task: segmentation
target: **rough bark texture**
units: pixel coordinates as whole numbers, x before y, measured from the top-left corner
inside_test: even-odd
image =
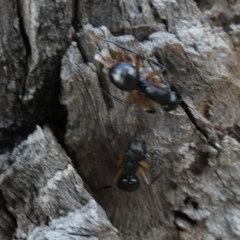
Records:
[[[75,239],[82,239],[86,238],[95,239],[105,239],[109,235],[114,237],[116,231],[106,219],[106,215],[103,211],[90,196],[83,187],[83,182],[72,166],[70,159],[67,157],[64,151],[56,141],[48,127],[44,131],[38,126],[37,130],[18,146],[13,151],[11,155],[7,155],[2,161],[6,163],[2,168],[1,183],[3,195],[7,202],[9,209],[16,219],[17,228],[16,235],[17,239],[71,239],[71,236],[75,236]],[[11,159],[11,165],[6,167],[8,160]]]
[[[209,240],[240,239],[240,206],[239,201],[240,161],[240,135],[239,71],[240,1],[145,0],[121,1],[96,1],[66,0],[50,1],[26,0],[8,1],[0,0],[0,139],[0,214],[0,239],[32,239],[184,239]],[[156,114],[149,114],[134,106],[126,107],[103,94],[102,89],[121,99],[126,99],[126,95],[111,84],[105,68],[93,58],[98,53],[114,59],[120,54],[120,49],[97,38],[105,38],[125,45],[137,52],[163,63],[169,72],[160,78],[174,85],[189,107],[180,106],[173,113],[167,113],[158,105]],[[121,191],[116,186],[106,189],[101,187],[112,184],[116,169],[116,156],[124,151],[136,131],[146,141],[148,149],[148,161],[152,167],[147,173],[150,180],[160,176],[154,184],[148,187],[143,181],[140,189],[131,193]],[[143,61],[142,77],[157,68]]]

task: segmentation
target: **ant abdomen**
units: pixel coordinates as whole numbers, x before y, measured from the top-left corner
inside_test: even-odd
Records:
[[[123,190],[124,191],[128,191],[128,192],[137,190],[140,186],[140,182],[139,178],[135,175],[133,175],[123,174],[118,181],[117,185],[119,189]]]

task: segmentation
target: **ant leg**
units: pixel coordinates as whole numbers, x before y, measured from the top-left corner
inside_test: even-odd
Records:
[[[102,92],[108,96],[110,98],[117,102],[127,106],[127,107],[132,106],[132,102],[126,102],[114,96],[113,96],[104,90],[100,88]],[[154,108],[152,112],[148,111],[151,113],[154,113],[155,112]],[[136,111],[135,109],[135,112],[143,113],[140,111]]]
[[[121,176],[123,174],[124,168],[120,168],[117,172],[114,178],[113,184],[112,185],[116,183],[116,182]]]
[[[136,69],[139,71],[141,67],[141,65],[140,58],[137,56],[135,64]]]
[[[148,180],[142,167],[139,167],[138,170],[139,173],[144,180],[147,184],[147,185],[151,185],[150,184]]]
[[[148,185],[152,185],[162,174],[162,172],[158,175],[150,182],[148,180],[143,169],[141,168],[143,167],[139,167],[138,169],[138,173],[139,172],[141,176]],[[140,161],[143,162],[145,161]]]
[[[160,74],[162,72],[159,70],[155,71],[154,71],[148,74],[145,78],[147,80],[149,80],[156,76]]]
[[[145,161],[140,161],[139,164],[143,167],[147,168],[148,170],[151,166]]]
[[[118,102],[124,105],[130,105],[130,104],[114,96],[113,96],[101,88],[101,91],[109,97],[117,102]]]
[[[153,81],[152,85],[158,88],[161,88],[168,91],[170,90],[170,86],[169,84],[154,82]],[[154,71],[148,74],[145,78],[146,81],[147,79],[147,81],[156,76],[160,74],[162,72],[159,70],[155,71]]]
[[[116,165],[119,166],[124,162],[124,155],[122,154],[120,155],[118,155],[118,159]]]
[[[121,61],[126,62],[128,62],[127,58],[126,57],[126,56],[122,50],[120,53],[121,57]]]
[[[113,186],[118,180],[121,176],[123,174],[124,168],[120,168],[117,172],[115,176],[112,184],[110,185],[104,186],[100,188],[102,189],[107,189],[113,187]],[[118,156],[122,156],[124,155],[120,155]],[[120,157],[118,160],[118,162],[120,158],[121,159]]]
[[[162,88],[160,89],[167,91],[171,91],[171,86],[168,84],[155,82],[153,83],[152,84],[152,85],[158,88]]]
[[[133,92],[130,92],[128,97],[130,101],[130,102],[135,103],[135,105],[139,107],[140,108],[144,109],[146,112],[150,113],[154,113],[156,112],[155,108],[153,104],[145,95],[145,94],[140,93],[136,91],[131,91]]]
[[[100,37],[98,37],[99,39],[106,42],[111,43],[118,47],[123,49],[123,50],[127,51],[136,55],[139,55],[133,51],[132,50],[127,48],[121,44],[117,43],[113,41],[107,40]]]
[[[151,182],[150,185],[152,185],[157,179],[158,181],[158,179],[162,174],[162,172],[154,178]]]
[[[133,91],[131,91],[130,93],[129,91],[128,98],[130,101],[130,102],[135,103],[136,101],[136,93]]]
[[[101,89],[102,92],[115,101],[122,104],[127,106],[128,107],[132,105],[132,103],[134,103],[140,107],[145,104],[143,103],[147,101],[146,100],[145,98],[144,101],[136,95],[140,95],[139,94],[138,92],[133,92],[135,91],[130,92],[128,97],[130,101],[130,103],[128,102],[126,102],[114,96],[113,96],[107,92],[105,90]],[[153,105],[152,106],[150,102],[149,103],[148,109],[147,107],[149,113],[155,113],[155,109]],[[138,101],[141,99],[143,101]]]
[[[162,69],[163,74],[165,71],[166,73],[166,69],[164,65],[160,63],[153,60],[151,60],[149,59],[148,61],[159,67],[161,69]]]
[[[113,183],[112,185],[109,185],[101,187],[100,189],[107,189],[113,187]]]
[[[161,71],[166,71],[166,69],[164,65],[160,63],[150,59],[144,58],[146,57],[141,56],[133,51],[134,50],[129,49],[122,45],[118,43],[111,41],[98,37],[101,40],[106,42],[111,43],[119,47],[119,48],[123,48],[122,49],[136,55],[139,58],[143,60],[145,59],[146,60],[152,63],[157,66],[161,69],[163,70]]]

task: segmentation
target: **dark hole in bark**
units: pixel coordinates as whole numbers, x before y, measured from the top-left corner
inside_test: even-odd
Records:
[[[209,154],[207,153],[200,152],[196,157],[195,162],[191,164],[190,169],[191,172],[195,175],[201,175],[205,169],[208,165],[208,160]]]
[[[26,139],[28,135],[32,133],[36,128],[36,126],[35,122],[26,119],[25,121],[19,124],[20,123],[15,123],[7,129],[0,129],[0,153],[3,153],[4,151],[8,151],[12,150],[12,148],[19,144],[22,141]]]
[[[186,197],[184,201],[183,201],[186,206],[192,199],[191,197],[190,197]]]
[[[138,5],[137,7],[140,14],[141,12],[142,14],[142,6]]]
[[[186,221],[192,225],[196,225],[197,223],[196,221],[191,218],[186,214],[183,212],[179,210],[175,210],[177,211],[174,211],[174,214],[175,218],[180,218]]]
[[[162,19],[162,23],[164,24],[167,31],[169,30],[168,27],[168,23],[167,19]]]
[[[27,34],[25,30],[23,18],[22,13],[22,8],[21,1],[19,0],[15,1],[17,2],[17,12],[19,20],[19,27],[22,37],[23,41],[26,51],[26,56],[31,56],[31,47],[29,39]]]
[[[213,6],[215,4],[215,0],[194,0],[196,3],[198,7],[201,11],[210,10]]]
[[[178,187],[177,183],[175,181],[171,180],[169,183],[171,189],[172,189],[176,190]]]
[[[229,16],[225,13],[221,12],[223,13],[221,13],[217,16],[212,18],[211,19],[214,24],[215,25],[223,28],[225,30],[223,31],[229,32],[231,30],[229,26],[230,24],[230,20]]]
[[[184,202],[185,205],[188,205],[190,203],[193,207],[193,208],[197,210],[199,206],[197,202],[195,201],[190,197],[186,197],[183,202]]]
[[[199,208],[199,204],[195,201],[192,201],[191,203],[193,207],[193,208],[197,210]]]
[[[235,17],[234,15],[233,22],[236,24],[240,24],[240,15],[236,15]]]

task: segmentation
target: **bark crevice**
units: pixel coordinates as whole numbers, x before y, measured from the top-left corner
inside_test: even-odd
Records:
[[[19,28],[21,33],[22,39],[25,49],[25,55],[26,53],[25,60],[25,75],[23,81],[22,79],[21,87],[19,93],[19,97],[21,98],[24,96],[26,89],[25,90],[26,79],[28,75],[29,67],[29,59],[31,56],[32,52],[30,40],[25,29],[24,23],[24,19],[22,14],[22,10],[23,6],[21,2],[21,0],[16,0],[17,10],[17,14],[19,21]]]

